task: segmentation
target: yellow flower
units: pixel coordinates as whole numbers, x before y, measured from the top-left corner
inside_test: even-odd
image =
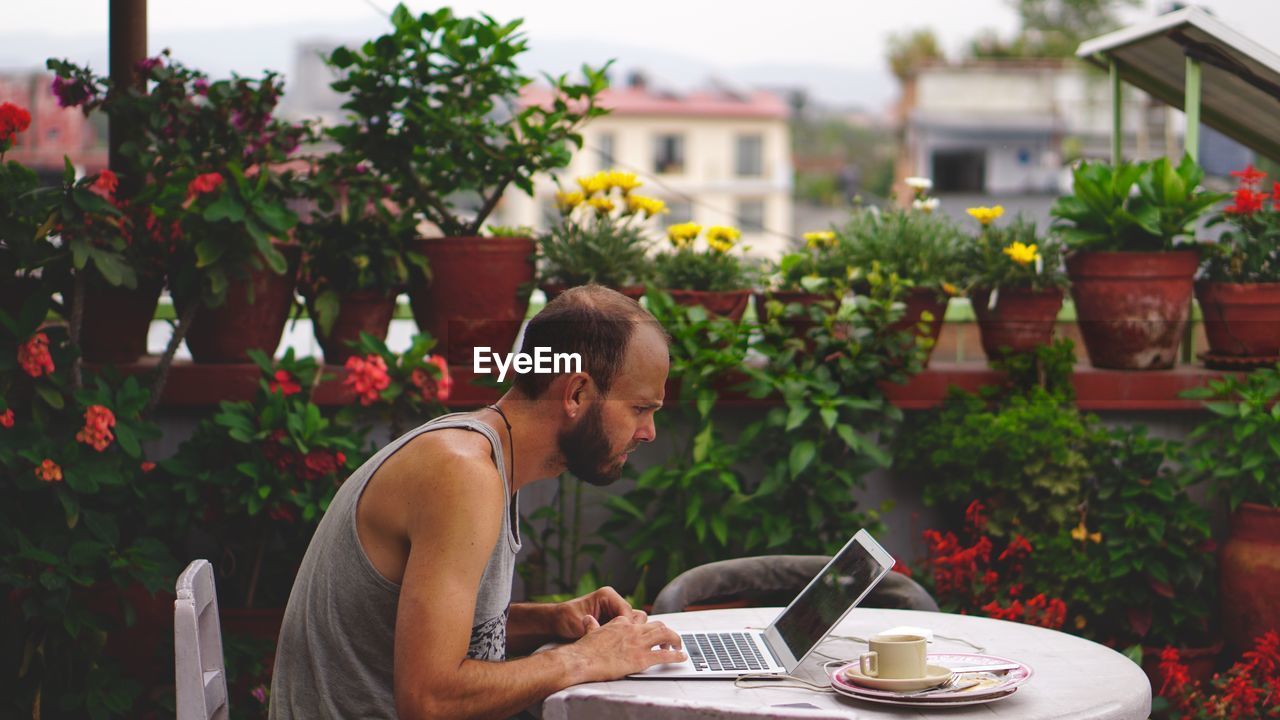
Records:
[[[707,243],[710,248],[716,252],[725,253],[729,251],[740,237],[740,233],[736,228],[725,226],[711,226],[707,232]]]
[[[585,195],[587,197],[600,193],[607,193],[610,188],[607,173],[600,172],[590,176],[581,177],[577,178],[577,182]]]
[[[1074,625],[1077,630],[1082,630],[1086,627],[1087,623],[1087,619],[1082,615],[1077,615],[1074,619]]]
[[[643,184],[637,178],[635,173],[622,172],[617,170],[607,172],[607,183],[609,187],[621,189],[624,195],[628,194],[633,190]]]
[[[835,244],[835,233],[831,231],[816,231],[805,233],[803,236],[809,249],[830,248]]]
[[[370,259],[365,255],[358,255],[353,258],[353,263],[357,269],[364,269],[368,267],[370,263]]]
[[[611,212],[615,209],[615,205],[612,200],[604,197],[592,197],[586,201],[600,215],[605,215]]]
[[[1037,244],[1026,245],[1021,242],[1015,242],[1004,249],[1002,252],[1015,262],[1024,266],[1036,261],[1039,256],[1037,252]]]
[[[967,213],[985,227],[1003,215],[1004,211],[1002,206],[997,205],[993,207],[976,207],[967,209]]]
[[[667,212],[665,204],[662,200],[645,196],[635,195],[626,195],[628,213],[642,213],[647,217],[652,217],[659,214]]]
[[[667,230],[669,239],[672,245],[679,249],[689,246],[701,231],[701,226],[692,222],[671,225]]]
[[[941,287],[948,295],[953,297],[959,295],[959,290],[952,284],[948,282],[944,282]]]
[[[1078,526],[1071,531],[1071,535],[1072,539],[1082,542],[1091,541],[1096,544],[1102,542],[1102,536],[1100,532],[1089,533],[1083,519]]]
[[[557,191],[555,197],[557,206],[562,214],[567,214],[586,200],[583,192],[575,191],[567,192]]]

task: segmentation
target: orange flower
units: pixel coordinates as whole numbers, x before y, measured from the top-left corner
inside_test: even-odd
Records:
[[[55,369],[53,361],[48,349],[49,340],[46,334],[42,332],[38,332],[25,343],[19,347],[18,356],[18,362],[29,376],[36,378],[52,373]]]
[[[112,171],[107,169],[102,171],[90,186],[90,191],[108,200],[112,199],[118,187],[119,181],[118,176]]]
[[[426,360],[430,365],[434,365],[439,371],[439,379],[433,377],[431,373],[424,368],[416,368],[411,375],[411,382],[422,391],[423,400],[437,400],[444,402],[449,399],[453,382],[450,375],[446,359],[438,355],[432,355]]]
[[[115,438],[110,429],[116,425],[116,419],[111,410],[101,405],[91,405],[85,413],[85,427],[75,435],[76,440],[91,446],[99,452],[104,451]]]
[[[45,482],[61,482],[63,479],[62,469],[53,460],[45,458],[40,465],[36,467],[34,473],[36,477]]]
[[[145,473],[149,473],[155,469],[156,463],[149,461],[142,461],[140,464],[141,471]]]
[[[356,357],[349,358],[345,365],[348,374],[342,383],[353,389],[357,395],[362,405],[369,406],[378,400],[380,392],[388,387],[390,382],[385,361],[381,356],[370,354],[364,358]]]
[[[216,191],[223,184],[224,180],[220,173],[213,172],[199,175],[189,182],[187,189],[187,199],[190,200],[202,195]]]

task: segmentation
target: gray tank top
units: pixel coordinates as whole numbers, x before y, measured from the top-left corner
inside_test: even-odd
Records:
[[[304,556],[287,605],[278,642],[272,682],[269,717],[273,720],[333,718],[396,718],[393,683],[395,623],[400,587],[382,576],[366,555],[357,536],[356,505],[370,478],[384,461],[416,436],[438,429],[461,428],[480,432],[489,440],[500,476],[507,490],[508,510],[503,512],[500,534],[481,579],[474,614],[468,658],[498,662],[505,659],[507,610],[510,602],[515,557],[521,547],[517,519],[518,494],[512,492],[500,439],[490,426],[458,413],[439,417],[403,435],[370,458],[342,485],[321,521]]]

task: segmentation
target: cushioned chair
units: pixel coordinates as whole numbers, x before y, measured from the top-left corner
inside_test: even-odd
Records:
[[[174,605],[176,702],[176,720],[227,720],[229,711],[219,618],[212,566],[206,559],[192,561],[178,578]]]
[[[830,556],[808,555],[769,555],[712,562],[688,570],[671,580],[658,594],[653,607],[653,614],[679,612],[691,605],[745,600],[749,606],[785,606],[813,579],[829,560]],[[924,588],[907,576],[891,571],[860,605],[866,607],[938,611],[937,604]]]

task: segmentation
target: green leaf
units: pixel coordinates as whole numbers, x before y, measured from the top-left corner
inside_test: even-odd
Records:
[[[196,264],[197,268],[209,267],[218,261],[226,251],[226,245],[213,238],[205,238],[196,243]]]
[[[804,440],[794,445],[791,450],[789,457],[789,466],[790,476],[794,479],[798,477],[812,462],[816,455],[816,448],[814,442],[809,440]]]
[[[243,221],[245,217],[245,209],[232,193],[224,192],[202,212],[202,218],[206,221],[211,223],[225,220],[236,223]]]
[[[110,515],[90,510],[84,510],[82,516],[83,521],[92,534],[110,546],[115,547],[119,542],[119,530],[115,521]]]
[[[326,290],[316,297],[313,304],[314,306],[315,318],[324,334],[328,335],[331,331],[340,308],[340,299],[338,293],[333,290]]]
[[[727,522],[723,514],[717,513],[711,517],[710,524],[712,532],[722,547],[727,545],[728,535],[728,531]]]
[[[122,450],[131,458],[138,458],[141,454],[141,450],[139,442],[133,430],[127,425],[121,423],[116,425],[114,429],[117,440]]]
[[[61,410],[65,405],[65,400],[61,393],[54,388],[42,383],[35,384],[35,389],[43,401],[51,408]]]
[[[838,418],[838,411],[833,408],[824,408],[820,410],[820,415],[827,430],[833,429]]]

